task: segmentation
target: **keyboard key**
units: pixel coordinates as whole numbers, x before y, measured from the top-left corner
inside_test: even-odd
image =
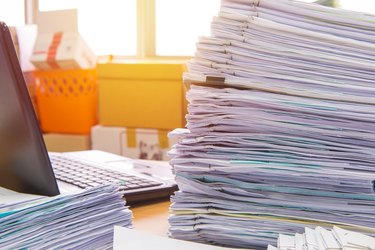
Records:
[[[67,158],[52,156],[51,158],[51,162],[53,166],[56,178],[57,179],[71,184],[81,188],[89,188],[94,186],[107,184],[114,183],[121,185],[120,189],[123,191],[135,189],[156,186],[163,184],[158,182],[136,176],[130,175],[124,173],[111,170],[104,169],[94,166],[83,163]]]

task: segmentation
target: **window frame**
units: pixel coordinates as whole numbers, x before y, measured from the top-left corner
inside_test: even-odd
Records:
[[[155,0],[137,0],[137,10],[136,27],[137,33],[136,37],[137,41],[136,40],[137,47],[135,56],[113,55],[113,59],[148,59],[163,60],[161,59],[170,60],[187,60],[191,58],[191,56],[166,56],[156,55],[156,35]],[[36,18],[39,8],[39,0],[25,0],[25,16],[26,24],[36,24]],[[105,58],[106,56],[102,56]]]
[[[164,56],[156,54],[156,13],[155,0],[137,0],[137,53],[136,57],[143,59],[164,59],[187,60],[193,56]]]

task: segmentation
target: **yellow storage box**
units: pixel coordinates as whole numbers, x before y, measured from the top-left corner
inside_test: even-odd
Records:
[[[145,128],[162,129],[172,129],[185,126],[186,103],[185,92],[185,88],[182,81],[182,76],[185,69],[185,64],[181,62],[159,61],[161,62],[149,61],[134,61],[130,62],[114,62],[102,64],[98,64],[97,68],[99,88],[99,124],[106,126],[115,126]]]

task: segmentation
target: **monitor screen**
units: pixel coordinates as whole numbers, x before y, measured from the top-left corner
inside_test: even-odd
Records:
[[[4,23],[1,23],[0,48],[0,149],[0,186],[20,192],[30,193],[44,195],[55,195],[59,193],[48,156],[27,89],[10,36],[9,31]]]

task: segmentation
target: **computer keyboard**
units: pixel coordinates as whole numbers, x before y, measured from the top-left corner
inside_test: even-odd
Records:
[[[54,155],[49,155],[56,179],[79,187],[85,189],[96,186],[114,183],[119,185],[121,191],[157,186],[162,185],[162,183],[144,178],[109,169],[104,169],[88,163],[66,157]]]

